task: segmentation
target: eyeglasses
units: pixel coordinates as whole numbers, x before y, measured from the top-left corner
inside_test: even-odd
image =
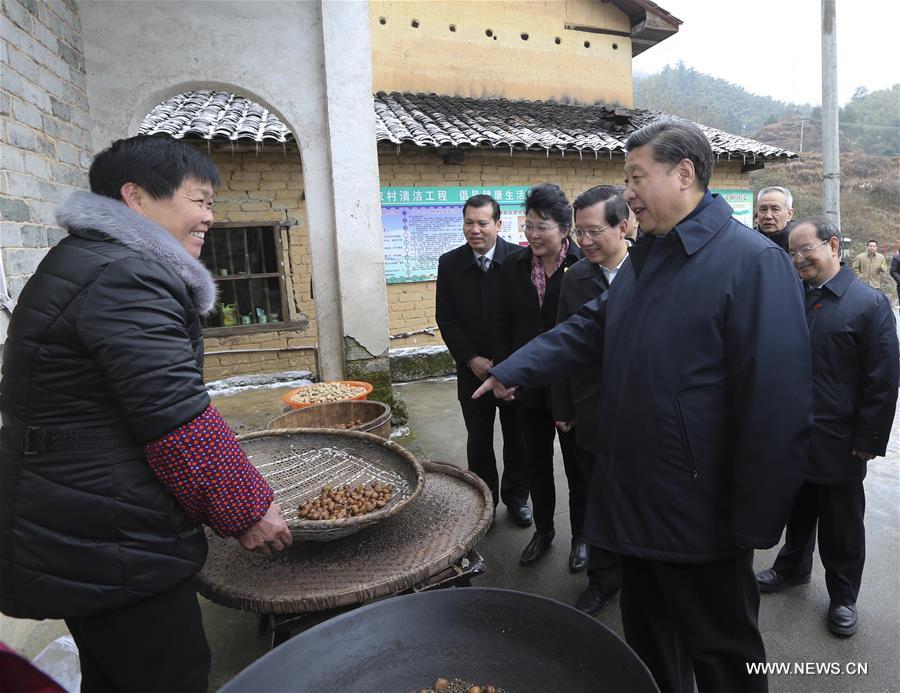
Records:
[[[589,236],[593,241],[599,238],[601,233],[602,233],[612,227],[610,226],[606,226],[604,227],[596,227],[574,228],[571,235],[577,242],[581,242],[581,241],[585,235]]]
[[[520,228],[524,234],[528,235],[541,234],[545,234],[559,228],[559,225],[550,225],[540,224],[536,226],[531,223],[526,221],[521,224]]]
[[[811,254],[813,250],[824,245],[828,243],[828,240],[826,240],[814,246],[808,246],[799,249],[795,251],[793,250],[789,251],[789,256],[793,259],[798,258],[802,259],[806,259]]]

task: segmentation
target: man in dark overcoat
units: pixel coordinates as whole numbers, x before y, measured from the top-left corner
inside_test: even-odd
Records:
[[[527,504],[528,495],[526,455],[515,403],[501,401],[491,396],[476,401],[470,397],[487,376],[493,361],[492,329],[497,282],[503,262],[520,251],[520,247],[499,237],[502,226],[500,207],[496,200],[487,195],[477,195],[468,199],[463,208],[463,231],[466,242],[439,257],[436,293],[436,320],[442,336],[457,366],[458,397],[467,431],[467,457],[469,469],[479,476],[490,487],[495,507],[502,498],[513,521],[524,528],[532,524],[532,513]],[[498,408],[503,438],[503,474],[500,482],[494,450],[494,422]]]
[[[766,675],[752,672],[747,665],[767,659],[758,626],[759,595],[752,566],[753,550],[777,544],[800,483],[811,427],[811,380],[809,338],[803,315],[803,291],[786,253],[732,217],[732,207],[707,191],[714,160],[709,140],[697,126],[682,120],[659,120],[633,133],[626,142],[626,197],[643,233],[607,293],[497,366],[476,395],[491,390],[497,397],[515,396],[515,385],[548,382],[602,359],[602,379],[595,423],[599,432],[598,456],[593,475],[585,537],[589,543],[621,554],[623,582],[620,604],[626,640],[648,666],[662,691],[700,691],[766,691]]]
[[[627,233],[635,226],[632,212],[615,186],[601,185],[587,190],[576,198],[573,205],[575,223],[572,234],[585,256],[569,268],[563,278],[557,316],[557,323],[566,321],[586,303],[602,295],[609,287],[628,258]],[[557,427],[564,432],[574,428],[579,458],[588,487],[593,470],[598,431],[592,420],[598,404],[601,370],[597,362],[570,380],[552,385],[553,411]],[[579,536],[579,548],[587,565],[588,585],[575,602],[575,608],[591,615],[596,614],[621,586],[621,569],[618,555],[596,546],[590,546]]]
[[[807,583],[810,579],[818,523],[818,540],[830,601],[827,621],[828,629],[840,636],[853,636],[858,626],[856,603],[865,561],[864,494],[863,482],[869,460],[885,454],[897,403],[900,355],[893,311],[887,296],[856,278],[850,267],[840,267],[840,232],[826,217],[814,217],[797,223],[790,234],[790,255],[807,288],[806,315],[812,348],[814,426],[803,483],[787,523],[786,540],[772,568],[756,575],[761,592],[778,592],[791,585]]]

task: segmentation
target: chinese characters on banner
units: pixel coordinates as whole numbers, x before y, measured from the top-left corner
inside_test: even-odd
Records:
[[[523,245],[528,244],[518,228],[524,216],[524,202],[529,186],[480,186],[476,187],[382,187],[380,194],[382,213],[386,283],[391,284],[409,282],[432,281],[436,279],[438,259],[442,254],[464,243],[462,228],[462,206],[469,197],[480,194],[490,195],[500,203],[502,225],[501,236],[511,242]],[[734,217],[748,226],[752,226],[753,196],[751,190],[730,189],[711,191],[721,194],[735,210]]]
[[[502,226],[501,235],[510,242],[525,244],[524,236],[519,232],[519,224],[524,212],[524,200],[529,186],[480,186],[476,188],[464,187],[385,187],[381,189],[382,218],[384,231],[385,274],[387,284],[436,280],[439,255],[464,243],[462,208],[468,197],[480,194],[490,195],[500,203]]]
[[[733,218],[749,227],[753,228],[753,192],[748,189],[716,189],[710,188],[710,191],[715,194],[719,194],[733,209]]]

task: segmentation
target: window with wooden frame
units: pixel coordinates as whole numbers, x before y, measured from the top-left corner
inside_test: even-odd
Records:
[[[295,322],[290,322],[284,272],[280,224],[276,222],[245,222],[241,223],[216,223],[207,235],[200,258],[213,274],[219,289],[219,304],[216,310],[204,319],[204,326],[211,334],[222,335],[295,327]]]

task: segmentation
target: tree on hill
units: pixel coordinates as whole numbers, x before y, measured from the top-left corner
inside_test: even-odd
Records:
[[[667,66],[659,73],[634,79],[634,102],[636,107],[670,113],[736,134],[748,135],[768,123],[776,122],[788,117],[807,116],[812,108],[808,105],[800,105],[782,102],[768,97],[751,94],[746,89],[722,79],[699,72],[679,62],[674,68]]]
[[[870,154],[880,154],[890,156],[900,156],[900,84],[895,84],[892,88],[869,92],[863,87],[858,89],[849,103],[840,111],[839,124],[842,135],[846,137],[851,147],[858,149]]]

